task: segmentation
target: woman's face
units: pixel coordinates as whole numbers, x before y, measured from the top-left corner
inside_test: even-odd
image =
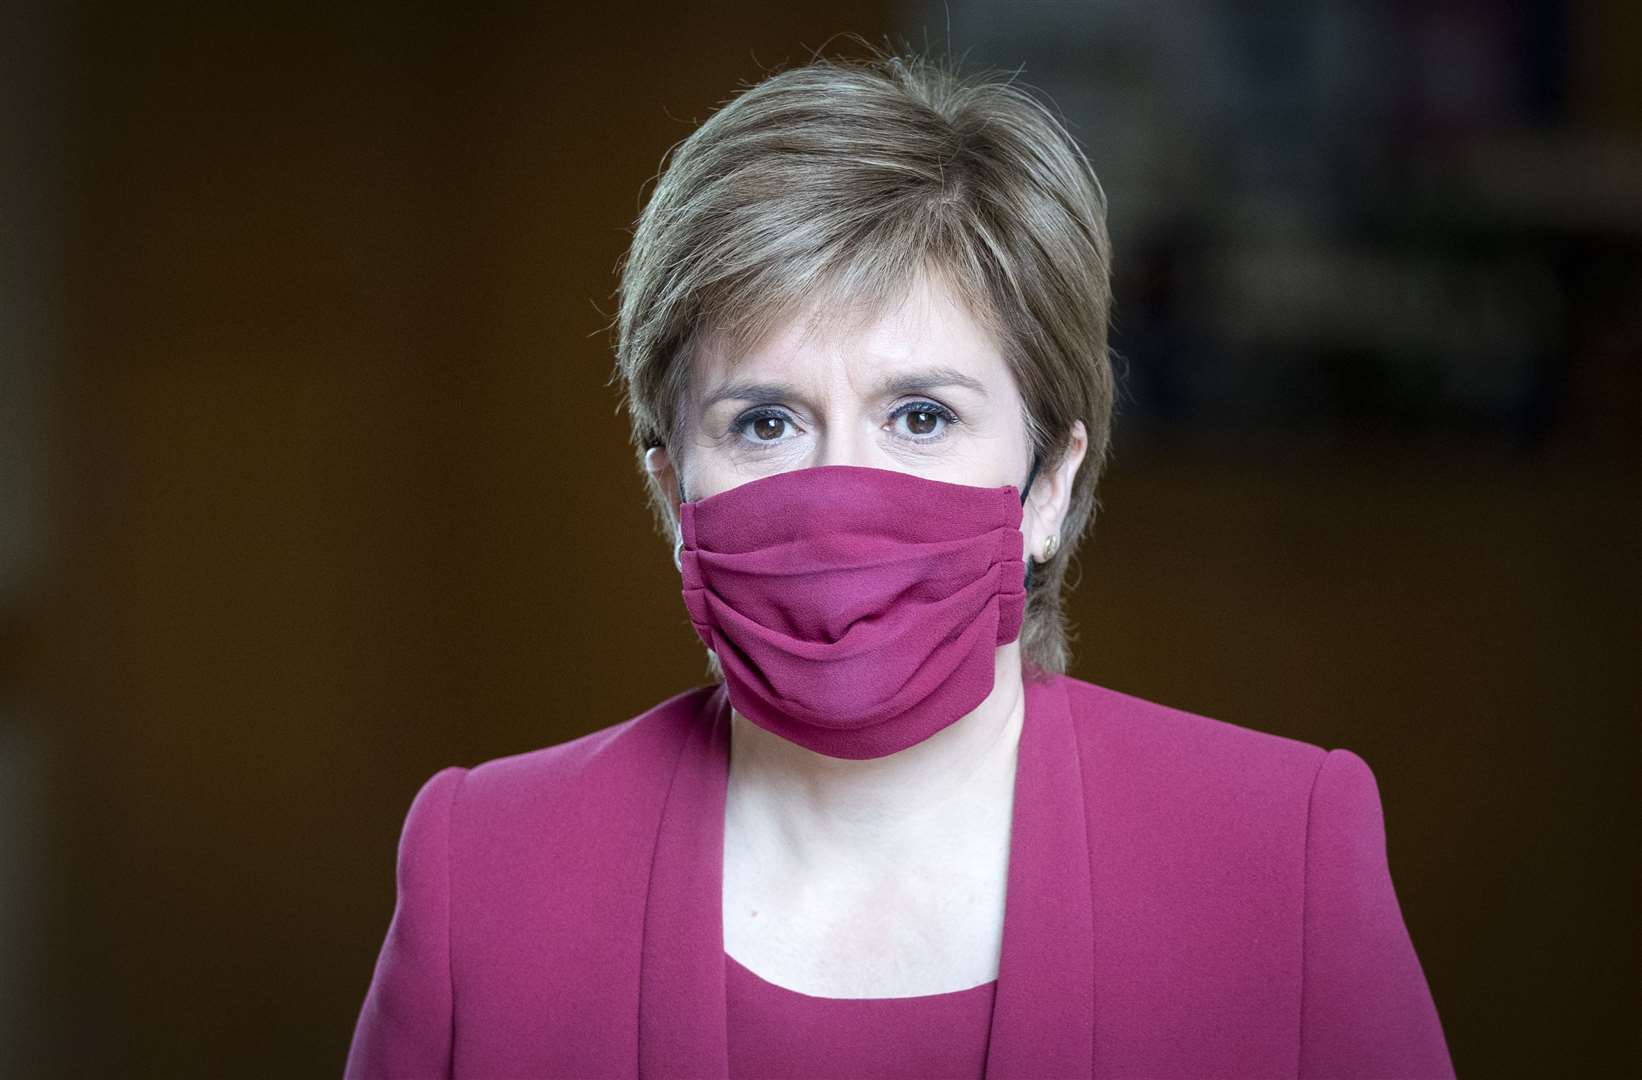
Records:
[[[764,344],[733,362],[710,344],[697,352],[683,427],[685,449],[681,463],[687,497],[698,500],[773,473],[824,465],[851,465],[901,471],[941,481],[987,487],[1024,484],[1031,458],[1022,400],[1012,374],[994,342],[937,277],[917,280],[904,303],[847,340],[804,339],[800,318],[780,327]]]

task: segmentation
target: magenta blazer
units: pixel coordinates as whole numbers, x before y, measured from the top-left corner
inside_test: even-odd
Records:
[[[1003,937],[986,1077],[1452,1077],[1440,1021],[1392,888],[1376,781],[1362,758],[1171,709],[1064,676],[1028,683],[1016,779]],[[399,846],[397,905],[359,1018],[346,1068],[347,1077],[725,1077],[728,1069],[721,887],[730,710],[720,685],[685,692],[637,717],[558,746],[434,775],[412,802]]]

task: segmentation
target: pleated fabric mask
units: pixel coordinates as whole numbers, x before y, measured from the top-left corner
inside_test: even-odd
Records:
[[[1021,527],[1024,493],[1011,486],[985,488],[937,481],[891,470],[833,464],[778,473],[703,499],[681,502],[679,562],[684,602],[697,636],[718,655],[731,705],[758,726],[824,755],[852,759],[878,758],[910,747],[952,724],[980,704],[993,690],[996,648],[1018,639],[1024,613],[1027,578]]]

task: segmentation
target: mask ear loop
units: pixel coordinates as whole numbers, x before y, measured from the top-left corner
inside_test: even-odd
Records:
[[[1034,452],[1032,463],[1025,484],[1022,489],[1021,501],[1023,508],[1029,491],[1040,466],[1040,458],[1038,453]],[[1033,578],[1033,561],[1029,555],[1026,559],[1026,569],[1024,585],[1025,590],[1030,592]]]
[[[681,520],[678,525],[673,553],[673,560],[677,569],[682,573],[682,551],[683,547],[682,526]],[[679,500],[681,504],[688,501],[685,493],[681,474],[676,463],[674,463],[675,477],[678,488]]]

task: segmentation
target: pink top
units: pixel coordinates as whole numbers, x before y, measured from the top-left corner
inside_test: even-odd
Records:
[[[984,1077],[996,980],[966,989],[925,996],[850,999],[812,996],[768,982],[725,953],[729,1070],[731,1080],[810,1080],[815,1077],[847,1076],[864,1080],[899,1078],[955,1080]]]

